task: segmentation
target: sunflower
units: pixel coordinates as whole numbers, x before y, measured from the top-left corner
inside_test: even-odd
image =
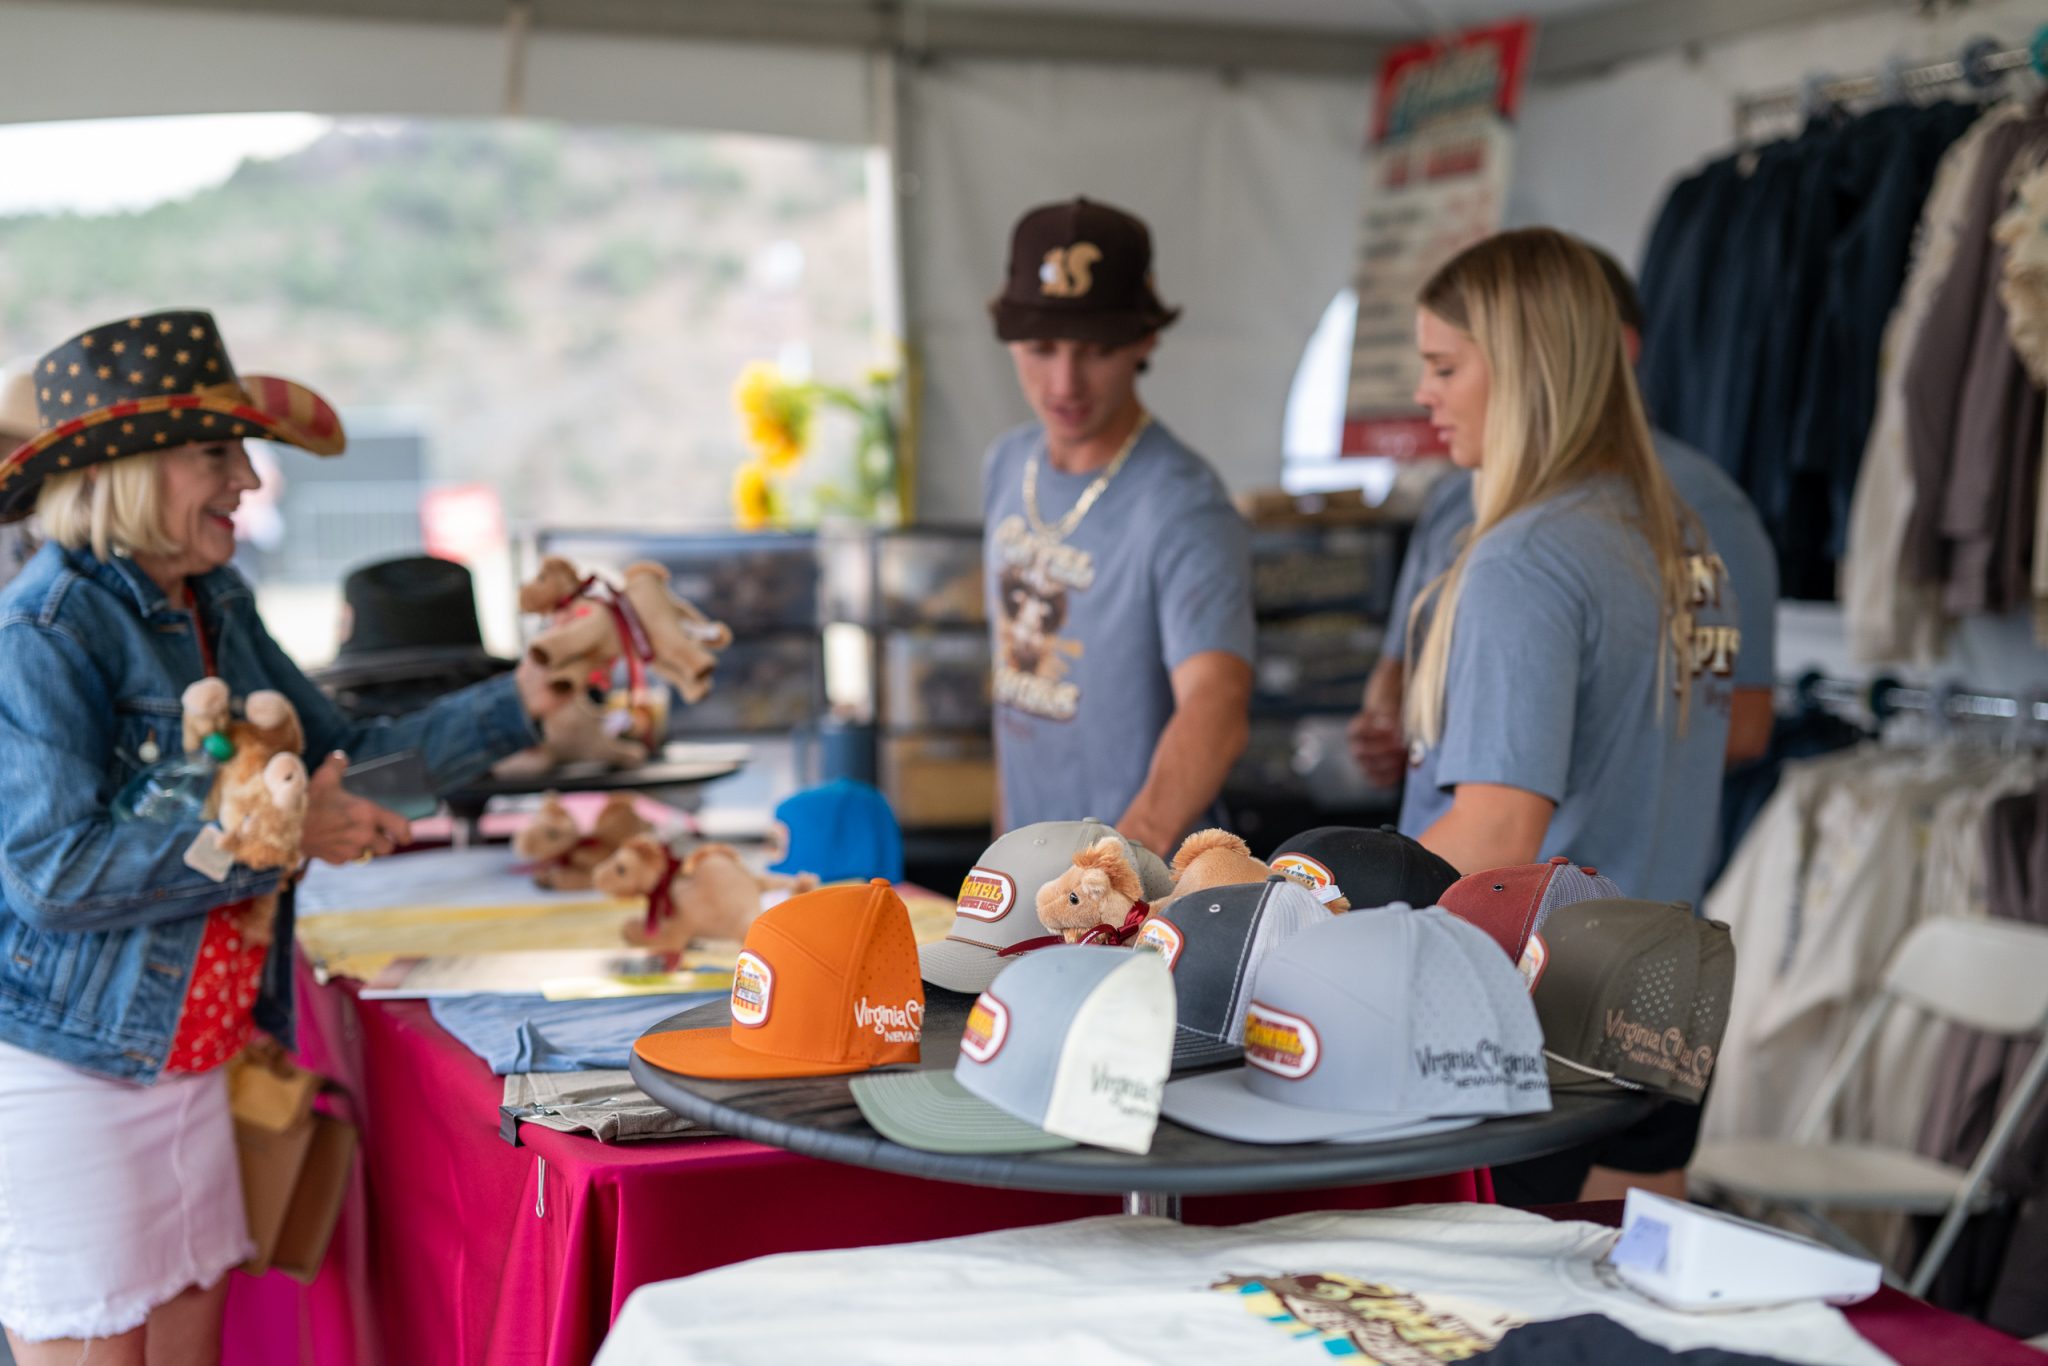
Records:
[[[810,386],[784,380],[773,363],[757,361],[745,365],[734,387],[734,404],[742,420],[747,443],[772,472],[785,472],[804,456],[814,401]]]
[[[766,468],[760,460],[749,460],[736,468],[731,495],[735,520],[740,529],[751,531],[764,529],[769,525],[774,513],[774,496]]]

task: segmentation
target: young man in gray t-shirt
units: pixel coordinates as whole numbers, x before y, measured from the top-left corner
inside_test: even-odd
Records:
[[[1079,199],[1033,209],[1015,227],[1005,290],[990,304],[998,337],[1008,344],[1023,393],[1039,421],[998,438],[988,456],[984,497],[985,553],[994,659],[995,729],[1003,830],[1043,820],[1098,818],[1166,857],[1188,831],[1213,822],[1223,779],[1247,742],[1253,635],[1248,531],[1213,470],[1145,411],[1135,389],[1162,329],[1177,317],[1152,292],[1150,234],[1139,219],[1106,205]]]

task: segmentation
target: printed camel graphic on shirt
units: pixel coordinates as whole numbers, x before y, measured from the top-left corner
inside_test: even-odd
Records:
[[[1067,678],[1072,662],[1084,655],[1084,642],[1060,634],[1071,617],[1072,595],[1087,591],[1094,584],[1094,556],[1071,545],[1042,543],[1030,535],[1021,517],[1011,516],[999,523],[994,536],[1002,566],[998,587],[998,622],[993,692],[998,703],[1046,719],[1066,721],[1076,716],[1082,699],[1079,686]]]
[[[1337,1273],[1302,1273],[1277,1276],[1228,1276],[1211,1285],[1215,1291],[1240,1294],[1244,1308],[1294,1337],[1319,1342],[1328,1356],[1365,1366],[1430,1366],[1469,1359],[1494,1347],[1508,1331],[1526,1321],[1522,1316],[1443,1295],[1419,1294]]]

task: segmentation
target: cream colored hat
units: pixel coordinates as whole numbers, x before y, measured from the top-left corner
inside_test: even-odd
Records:
[[[40,430],[32,374],[35,363],[34,357],[23,357],[0,368],[0,445],[10,446],[29,440]]]

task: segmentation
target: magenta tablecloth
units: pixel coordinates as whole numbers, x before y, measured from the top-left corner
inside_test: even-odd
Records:
[[[424,1002],[363,1002],[346,986],[316,987],[301,967],[301,1053],[306,1064],[342,1081],[351,1095],[364,1143],[349,1202],[320,1279],[307,1288],[278,1275],[234,1278],[228,1309],[225,1366],[520,1366],[585,1366],[629,1293],[638,1286],[770,1253],[912,1241],[1103,1214],[1121,1207],[1113,1198],[1049,1195],[927,1181],[812,1160],[738,1140],[711,1138],[613,1147],[527,1125],[518,1149],[496,1136],[500,1080],[434,1022]],[[1371,1187],[1187,1200],[1190,1222],[1227,1223],[1301,1210],[1491,1199],[1491,1185],[1484,1172]]]

